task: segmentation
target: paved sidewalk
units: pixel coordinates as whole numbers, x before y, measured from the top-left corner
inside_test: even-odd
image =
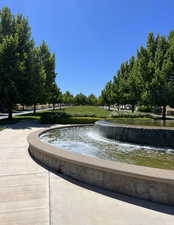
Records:
[[[22,122],[0,132],[0,225],[174,225],[174,207],[169,207],[151,203],[107,192],[81,184],[70,179],[66,179],[62,176],[59,176],[46,170],[32,160],[28,153],[28,145],[25,137],[30,133],[45,126],[34,123]]]

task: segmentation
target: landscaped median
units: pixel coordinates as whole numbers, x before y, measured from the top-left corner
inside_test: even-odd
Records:
[[[140,120],[149,120],[153,119],[153,116],[149,114],[137,112],[138,113],[122,112],[115,112],[109,111],[100,107],[94,106],[71,106],[73,107],[69,107],[62,110],[51,111],[43,113],[40,114],[40,117],[41,123],[50,124],[90,124],[96,122],[96,121],[105,119],[106,120],[113,120],[117,119],[124,120],[124,119],[131,120],[135,120],[133,119]]]
[[[69,176],[85,183],[109,190],[113,192],[117,192],[128,195],[156,202],[167,204],[174,205],[174,197],[173,193],[174,187],[174,171],[170,170],[166,170],[132,165],[116,162],[94,158],[70,152],[63,150],[42,142],[38,136],[51,129],[45,129],[33,133],[28,136],[29,148],[30,154],[37,160],[46,166],[58,172]]]

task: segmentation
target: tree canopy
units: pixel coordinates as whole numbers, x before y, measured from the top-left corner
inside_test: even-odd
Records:
[[[107,105],[116,104],[118,105],[123,104],[128,104],[132,105],[132,111],[134,111],[136,105],[146,105],[157,106],[162,107],[163,111],[163,119],[167,118],[166,117],[166,105],[173,106],[174,104],[174,31],[170,31],[169,36],[160,36],[159,34],[155,37],[154,33],[149,33],[147,40],[146,46],[141,46],[137,51],[137,55],[132,57],[127,61],[121,64],[120,68],[117,73],[113,78],[113,80],[107,83],[101,94],[102,101]]]
[[[10,120],[12,117],[12,112],[16,104],[28,105],[32,105],[32,103],[35,107],[37,103],[46,103],[53,100],[52,94],[54,88],[54,97],[55,95],[55,89],[58,93],[60,92],[56,85],[55,78],[56,78],[55,67],[55,55],[51,53],[48,46],[44,41],[40,46],[36,46],[31,36],[31,27],[29,26],[28,19],[20,14],[14,16],[9,8],[3,8],[0,12],[0,81],[0,104],[8,110]]]

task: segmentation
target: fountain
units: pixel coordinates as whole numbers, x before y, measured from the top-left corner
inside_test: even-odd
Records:
[[[173,165],[174,157],[174,150],[169,148],[163,149],[165,148],[154,147],[134,144],[128,143],[106,138],[102,134],[106,134],[98,129],[98,122],[95,127],[91,126],[79,127],[71,127],[59,129],[54,129],[41,135],[40,137],[43,142],[50,144],[60,149],[67,150],[65,151],[73,152],[92,157],[107,160],[117,161],[121,162],[125,162],[131,164],[141,165],[169,169],[174,169],[174,163]]]
[[[149,166],[153,167],[153,163],[157,163],[154,166],[169,169],[174,169],[174,150],[169,148],[161,148],[164,144],[165,140],[151,143],[146,141],[136,142],[139,144],[131,144],[136,143],[135,139],[130,140],[131,134],[133,132],[132,137],[140,138],[137,134],[138,131],[144,138],[148,140],[154,132],[156,136],[159,135],[165,137],[167,130],[170,134],[170,138],[174,135],[174,131],[172,128],[149,128],[130,126],[117,125],[102,121],[98,121],[94,127],[85,125],[77,126],[66,126],[52,129],[48,129],[33,133],[28,137],[30,154],[36,159],[45,165],[59,172],[91,185],[94,185],[111,191],[157,202],[174,205],[174,199],[173,193],[174,183],[174,173],[172,170],[168,170],[146,167]],[[147,157],[147,163],[143,164],[141,160]],[[170,144],[166,144],[165,147],[174,147]],[[156,147],[146,146],[147,144],[152,145]],[[122,139],[123,135],[127,136]],[[146,165],[144,166],[136,166],[139,165]],[[112,140],[107,138],[113,138]],[[166,162],[168,166],[166,168]],[[150,130],[150,135],[148,136]]]
[[[115,124],[111,122],[105,121],[98,121],[97,123],[96,121],[96,126],[100,132],[104,137],[110,138],[121,141],[139,144],[155,146],[168,147],[174,148],[174,127],[156,126],[157,127],[147,126],[130,125],[120,124]]]

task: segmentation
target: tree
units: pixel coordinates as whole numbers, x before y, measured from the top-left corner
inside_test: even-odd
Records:
[[[113,82],[107,83],[106,87],[102,92],[102,97],[105,103],[110,102],[111,103],[113,98],[115,103],[117,103],[119,109],[119,104],[131,104],[133,112],[136,104],[141,104],[145,105],[158,106],[162,107],[163,111],[162,118],[165,119],[166,117],[166,105],[174,106],[174,38],[174,31],[170,32],[168,39],[167,37],[158,35],[155,37],[153,33],[149,33],[147,40],[147,47],[141,47],[137,52],[137,57],[132,57],[128,62],[122,63],[118,72],[116,76],[114,76]]]
[[[49,100],[51,93],[52,87],[54,90],[56,76],[55,67],[55,55],[51,53],[48,47],[48,46],[44,40],[39,48],[39,57],[40,63],[45,73],[44,90],[45,88],[44,94],[45,94],[44,98],[44,102],[50,101]]]
[[[75,104],[80,105],[88,105],[88,100],[87,96],[83,95],[85,94],[80,93],[75,96],[75,101],[74,99],[75,103]]]
[[[55,69],[55,55],[51,53],[47,45],[44,40],[40,47],[35,47],[34,41],[31,37],[31,29],[26,18],[20,14],[13,16],[9,8],[3,8],[0,12],[0,81],[0,97],[1,105],[7,109],[9,113],[9,119],[12,119],[12,112],[14,108],[17,103],[26,104],[26,105],[33,104],[34,106],[34,113],[36,112],[36,103],[47,103],[52,97],[52,92],[55,88],[55,80],[56,76]]]
[[[119,71],[117,76],[114,80],[114,99],[116,102],[118,106],[118,110],[121,103],[124,104],[128,104],[132,105],[132,111],[133,113],[135,109],[135,105],[137,104],[139,96],[137,94],[135,80],[135,74],[136,62],[134,57],[131,57],[130,61],[125,63],[121,65],[120,71]]]
[[[165,120],[166,118],[166,106],[170,104],[172,95],[171,86],[171,82],[169,82],[168,75],[169,71],[168,70],[169,68],[166,63],[169,63],[166,61],[167,53],[169,48],[169,44],[167,39],[163,36],[158,35],[156,41],[156,45],[155,52],[152,59],[149,49],[147,47],[147,50],[149,54],[149,58],[148,69],[150,75],[151,73],[150,79],[146,80],[142,80],[145,85],[146,89],[144,89],[142,96],[142,98],[146,104],[149,104],[153,106],[158,106],[162,107],[162,119]]]
[[[19,54],[19,68],[20,78],[17,82],[20,95],[20,100],[18,103],[22,104],[23,106],[28,104],[29,96],[28,92],[30,80],[31,72],[31,59],[33,55],[34,46],[35,44],[33,39],[31,39],[31,28],[28,23],[28,20],[22,15],[20,14],[16,16],[16,30],[18,34],[19,40],[18,50],[17,50]]]
[[[97,97],[93,94],[92,94],[88,96],[88,104],[91,105],[97,105],[98,101]]]
[[[0,44],[3,41],[4,37],[12,35],[16,34],[15,33],[15,28],[16,24],[14,15],[12,15],[11,10],[8,8],[7,7],[3,8],[0,12],[0,19],[1,17],[0,24]]]
[[[27,93],[29,97],[26,101],[25,103],[29,105],[33,105],[34,106],[33,111],[34,115],[36,112],[36,106],[38,103],[42,103],[45,102],[45,98],[46,94],[45,91],[45,86],[46,74],[43,65],[40,60],[40,49],[39,47],[35,47],[33,50],[30,60],[30,79],[28,83],[28,87]]]
[[[159,38],[158,42],[158,46],[156,54],[156,66],[155,77],[152,83],[152,90],[154,91],[151,91],[152,101],[154,101],[156,105],[161,106],[162,106],[162,119],[165,120],[166,118],[166,106],[168,105],[172,106],[174,102],[174,51],[174,36],[171,33],[168,40],[163,36]]]
[[[62,98],[62,94],[59,88],[58,88],[56,83],[55,82],[53,86],[52,84],[52,87],[50,91],[50,95],[49,102],[50,103],[53,105],[53,110],[55,110],[55,104],[60,103],[61,103]]]
[[[24,94],[24,90],[26,90],[26,86],[27,76],[25,76],[26,68],[26,64],[27,54],[26,50],[30,48],[32,41],[30,38],[30,28],[27,19],[20,15],[14,16],[11,13],[10,9],[4,7],[0,12],[0,61],[1,65],[0,72],[0,80],[1,78],[0,87],[0,93],[1,101],[3,105],[8,111],[9,115],[9,119],[12,119],[12,112],[16,104],[22,102]]]
[[[4,38],[0,45],[0,94],[1,102],[4,108],[5,107],[8,111],[8,118],[12,120],[12,110],[14,109],[14,105],[18,103],[20,99],[20,95],[18,87],[17,82],[20,78],[20,76],[18,73],[18,54],[17,50],[18,46],[18,37],[17,35],[13,36],[11,35]]]
[[[120,75],[120,71],[118,71],[117,75],[113,77],[113,88],[112,86],[113,90],[113,103],[117,106],[118,112],[120,108],[121,103],[122,105],[124,101],[123,102],[124,97],[124,93],[123,93],[121,88],[120,87],[121,83],[120,81],[121,77]]]
[[[114,98],[113,85],[112,81],[109,81],[106,85],[104,89],[102,90],[101,94],[103,101],[103,103],[107,105],[108,106],[108,110],[110,110],[110,106],[114,103]]]
[[[63,95],[63,100],[62,98],[63,103],[69,105],[74,103],[74,96],[68,91],[66,91]]]
[[[101,106],[105,103],[103,103],[103,99],[101,95],[98,97],[97,105]]]
[[[50,53],[48,47],[44,41],[41,46],[33,48],[31,54],[28,54],[28,64],[29,66],[28,71],[28,75],[29,81],[27,82],[28,84],[28,89],[26,90],[27,96],[30,96],[30,98],[25,98],[23,102],[27,105],[33,105],[33,112],[35,115],[36,111],[36,106],[39,102],[40,104],[44,103],[49,103],[51,98],[53,102],[53,98],[52,94],[55,94],[56,85],[55,80],[56,76],[55,69],[55,55]]]

